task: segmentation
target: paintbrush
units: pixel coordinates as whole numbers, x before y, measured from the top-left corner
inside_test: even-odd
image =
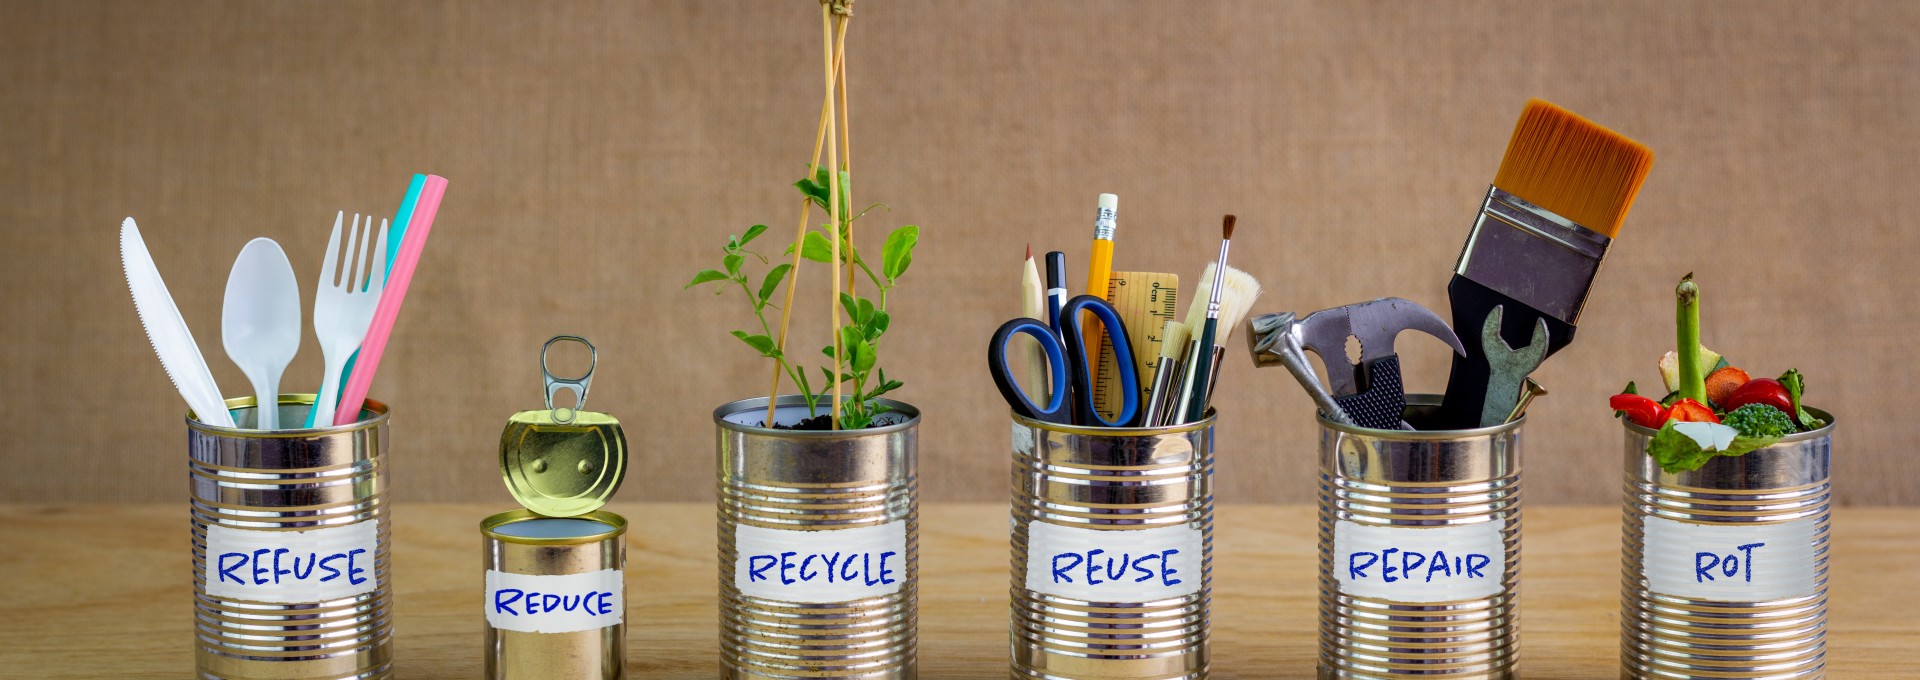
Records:
[[[1171,412],[1171,404],[1177,404],[1179,400],[1173,394],[1181,369],[1181,363],[1190,335],[1190,327],[1182,321],[1170,320],[1165,323],[1159,355],[1156,361],[1152,384],[1145,404],[1141,410],[1140,426],[1153,427],[1165,424]]]
[[[1548,330],[1548,356],[1569,345],[1595,277],[1655,158],[1649,148],[1555,105],[1538,99],[1528,101],[1465,245],[1448,288],[1453,324],[1466,351],[1454,356],[1448,387],[1438,418],[1440,427],[1464,429],[1490,425],[1481,421],[1491,373],[1481,329],[1494,307],[1505,309],[1499,334],[1509,348],[1527,347],[1537,322],[1544,319]]]
[[[1214,360],[1215,337],[1218,331],[1223,278],[1226,271],[1232,236],[1235,228],[1236,216],[1229,214],[1223,217],[1221,246],[1209,294],[1209,302],[1205,320],[1200,329],[1199,353],[1190,360],[1189,372],[1195,385],[1191,389],[1189,403],[1183,422],[1196,422],[1203,419],[1207,404],[1206,394]]]
[[[1188,311],[1187,322],[1188,341],[1182,353],[1175,382],[1176,387],[1169,397],[1169,409],[1163,424],[1178,424],[1184,422],[1196,396],[1204,400],[1210,398],[1212,382],[1217,378],[1219,366],[1224,358],[1225,349],[1222,345],[1232,328],[1225,324],[1230,318],[1236,326],[1247,313],[1260,291],[1260,285],[1249,273],[1227,266],[1222,274],[1216,263],[1210,263],[1204,271]],[[1217,329],[1205,384],[1194,372],[1202,341],[1198,335],[1204,328],[1208,310],[1213,303],[1216,277],[1221,281],[1219,303],[1221,312],[1218,318]],[[1196,385],[1204,385],[1203,392]]]

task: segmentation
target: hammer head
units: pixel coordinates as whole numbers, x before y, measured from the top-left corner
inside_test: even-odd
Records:
[[[1295,316],[1291,311],[1251,316],[1247,322],[1248,331],[1246,335],[1251,358],[1256,367],[1265,367],[1282,365],[1281,352],[1284,351],[1283,336],[1291,331],[1295,323]]]
[[[1348,336],[1358,339],[1361,351],[1360,363],[1364,365],[1379,359],[1395,356],[1394,341],[1403,330],[1414,330],[1428,334],[1443,341],[1457,353],[1464,355],[1465,349],[1446,322],[1429,310],[1411,301],[1399,298],[1383,298],[1315,312],[1295,324],[1302,348],[1315,352],[1328,367],[1329,387],[1335,395],[1354,394],[1359,389],[1358,381],[1347,368],[1353,366],[1348,362],[1346,348]]]

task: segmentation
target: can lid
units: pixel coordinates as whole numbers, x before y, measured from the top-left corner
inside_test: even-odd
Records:
[[[547,517],[572,517],[595,511],[605,505],[623,481],[626,456],[624,435],[617,420],[606,414],[587,411],[572,411],[571,423],[556,423],[553,410],[535,410],[514,414],[502,436],[500,458],[502,477],[509,491],[524,508]]]

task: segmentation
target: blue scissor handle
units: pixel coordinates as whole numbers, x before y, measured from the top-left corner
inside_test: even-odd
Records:
[[[1061,343],[1047,323],[1032,318],[1016,318],[1000,326],[992,336],[988,350],[988,361],[993,380],[1012,410],[1021,416],[1044,422],[1071,424],[1073,420],[1073,410],[1069,404],[1068,361],[1064,355]],[[1034,403],[1019,385],[1009,367],[1006,352],[1014,335],[1023,333],[1032,336],[1046,353],[1052,388],[1047,405],[1042,407]],[[1046,389],[1044,384],[1035,389]]]
[[[1134,425],[1139,408],[1139,388],[1136,364],[1124,324],[1115,308],[1106,300],[1094,295],[1082,295],[1069,301],[1062,307],[1059,317],[1060,334],[1071,347],[1065,349],[1070,367],[1076,399],[1072,400],[1076,421],[1082,425],[1108,427],[1126,427]],[[1121,410],[1112,421],[1106,420],[1095,407],[1090,358],[1084,345],[1079,339],[1083,337],[1080,321],[1081,311],[1091,312],[1099,319],[1114,349],[1123,398]]]

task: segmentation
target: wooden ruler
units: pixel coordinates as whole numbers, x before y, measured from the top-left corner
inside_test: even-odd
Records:
[[[1134,356],[1138,378],[1138,401],[1143,408],[1153,379],[1153,369],[1161,350],[1164,326],[1167,321],[1176,319],[1179,305],[1179,277],[1174,274],[1145,272],[1113,272],[1109,280],[1108,301],[1112,303],[1126,327],[1128,339]],[[1111,418],[1122,408],[1121,380],[1116,357],[1109,337],[1102,332],[1098,379],[1095,386],[1095,401],[1104,416]]]

